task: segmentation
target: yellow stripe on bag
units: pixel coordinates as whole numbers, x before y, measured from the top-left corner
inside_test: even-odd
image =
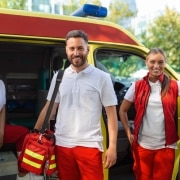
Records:
[[[27,164],[36,168],[40,169],[41,168],[41,164],[36,163],[27,159],[23,157],[23,160],[22,161]]]
[[[53,165],[52,163],[49,167],[49,169],[55,169],[56,168],[56,164],[54,163]]]
[[[51,160],[55,160],[55,155],[52,155],[51,158]]]
[[[28,149],[26,149],[25,151],[25,155],[26,154],[32,157],[37,159],[41,160],[45,159],[43,158],[45,157],[32,151]]]

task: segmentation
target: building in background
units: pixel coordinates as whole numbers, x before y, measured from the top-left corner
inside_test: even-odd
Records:
[[[42,12],[48,13],[59,14],[63,14],[63,10],[62,6],[63,0],[27,0],[27,8],[29,11]]]

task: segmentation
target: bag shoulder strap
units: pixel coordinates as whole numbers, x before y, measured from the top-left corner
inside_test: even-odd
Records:
[[[48,126],[48,122],[50,117],[52,108],[54,103],[55,97],[56,99],[57,92],[59,88],[59,86],[62,80],[64,72],[64,70],[59,70],[57,75],[55,87],[52,95],[51,99],[46,115],[41,129],[41,133],[44,133],[46,130]]]

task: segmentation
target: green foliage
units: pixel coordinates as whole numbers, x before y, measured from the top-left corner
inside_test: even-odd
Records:
[[[68,3],[64,4],[63,7],[63,11],[64,13],[62,14],[67,15],[69,15],[82,6],[82,5],[86,3],[88,4],[92,4],[101,5],[101,1],[99,0],[69,0]]]
[[[155,47],[159,47],[163,49],[166,53],[168,62],[175,71],[180,72],[180,38],[179,34],[180,24],[180,14],[174,10],[172,10],[167,7],[166,6],[165,13],[158,17],[153,22],[149,24],[147,30],[141,34],[142,41],[145,46],[149,48]]]
[[[26,0],[0,0],[0,8],[6,8],[13,9],[24,10],[26,5]]]
[[[79,5],[76,0],[67,0],[69,1],[64,4],[63,5],[63,14],[65,15],[69,15],[77,9],[79,8]]]
[[[99,0],[92,0],[90,1],[86,0],[86,3],[90,4],[88,3],[91,2],[91,4],[102,5],[101,1]]]
[[[146,70],[146,66],[144,60],[138,56],[130,54],[123,54],[123,52],[120,56],[120,53],[118,57],[118,55],[112,56],[113,55],[107,56],[106,56],[100,61],[108,70],[113,76],[117,78],[118,77],[124,78],[126,79],[131,77],[132,75],[140,70]]]
[[[110,11],[109,15],[106,19],[117,23],[121,22],[124,18],[130,18],[136,15],[137,11],[134,11],[130,9],[128,4],[125,2],[117,0],[115,0],[111,2],[109,6],[109,11]]]
[[[132,32],[133,31],[131,27],[131,19],[137,15],[137,11],[135,7],[135,9],[130,8],[130,6],[126,1],[120,0],[114,0],[110,2],[109,9],[109,13],[107,17],[104,19],[115,23],[116,23],[124,27],[128,30]]]

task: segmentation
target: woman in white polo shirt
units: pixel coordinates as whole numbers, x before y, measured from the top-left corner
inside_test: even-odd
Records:
[[[172,173],[174,164],[175,150],[177,147],[176,143],[178,139],[176,128],[175,117],[177,102],[177,97],[180,96],[180,82],[170,79],[164,72],[166,61],[166,57],[165,53],[162,49],[158,48],[152,48],[149,52],[146,58],[146,64],[149,71],[147,75],[140,80],[132,84],[125,96],[119,111],[121,120],[123,124],[129,140],[132,145],[132,148],[134,160],[134,165],[133,169],[137,180],[171,180]],[[136,115],[134,121],[134,129],[132,133],[130,129],[128,123],[128,118],[127,113],[132,104],[134,103],[136,111]]]

